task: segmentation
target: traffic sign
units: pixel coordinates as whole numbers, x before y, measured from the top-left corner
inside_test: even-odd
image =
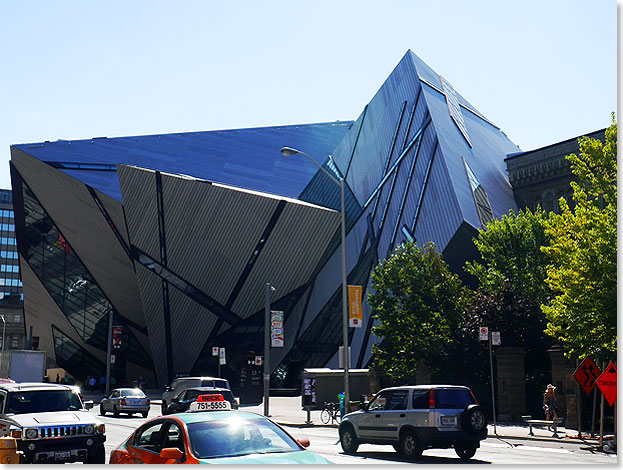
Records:
[[[576,371],[574,372],[573,376],[580,385],[587,395],[590,395],[601,372],[590,356],[587,356],[581,363]]]
[[[501,345],[501,337],[500,332],[492,332],[491,335],[492,345]]]
[[[604,372],[600,375],[596,382],[596,384],[599,389],[603,394],[607,402],[611,407],[616,402],[617,396],[617,372],[616,367],[613,361],[610,361]]]
[[[479,339],[482,341],[487,341],[488,339],[488,327],[480,327],[479,330]]]

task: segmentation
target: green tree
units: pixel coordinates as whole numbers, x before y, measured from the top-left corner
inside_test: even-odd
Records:
[[[424,361],[430,365],[437,364],[446,357],[453,341],[453,335],[462,307],[464,289],[457,275],[450,272],[446,264],[432,242],[421,248],[412,243],[403,243],[388,258],[380,262],[372,274],[371,292],[368,297],[372,318],[378,322],[371,332],[383,340],[373,348],[376,364],[382,368],[391,379],[396,381],[412,379],[419,362]]]
[[[546,231],[552,239],[551,246],[542,249],[551,258],[552,262],[547,272],[547,283],[555,295],[550,303],[543,306],[543,311],[549,321],[546,332],[561,341],[567,354],[581,357],[590,354],[605,358],[616,353],[617,272],[617,125],[613,114],[612,124],[605,132],[605,142],[585,137],[579,139],[580,155],[568,155],[572,171],[578,177],[578,183],[572,181],[574,209],[570,208],[564,199],[560,200],[561,214],[551,216]]]
[[[466,263],[465,270],[478,279],[479,290],[471,296],[467,318],[462,319],[461,326],[470,329],[469,334],[475,334],[479,325],[488,325],[500,330],[505,340],[505,344],[524,347],[528,351],[541,350],[548,347],[550,342],[545,336],[546,320],[540,305],[547,302],[551,294],[546,282],[548,258],[541,248],[549,245],[549,237],[546,232],[547,220],[543,211],[539,208],[533,213],[527,209],[516,214],[512,211],[501,219],[490,222],[474,241],[481,259]]]

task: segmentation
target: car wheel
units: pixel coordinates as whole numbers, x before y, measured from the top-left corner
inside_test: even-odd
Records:
[[[148,414],[148,412],[143,412],[141,413],[143,418],[147,418]]]
[[[420,444],[414,431],[408,430],[401,434],[399,444],[400,454],[404,457],[408,459],[415,459],[420,457],[423,450]]]
[[[120,414],[118,409],[116,405],[114,405],[113,408],[113,413],[115,417],[119,417]]]
[[[485,415],[481,407],[478,405],[473,404],[468,406],[463,413],[461,418],[463,430],[470,435],[475,435],[480,433],[486,429],[488,423]]]
[[[350,426],[343,428],[340,432],[340,440],[341,446],[343,450],[346,454],[355,454],[359,446],[359,442],[356,436],[354,429]]]
[[[101,444],[93,455],[88,457],[85,461],[86,464],[105,464],[105,449],[103,444]]]
[[[458,444],[454,445],[456,454],[459,456],[461,460],[468,460],[472,458],[475,454],[477,449],[477,445],[472,443],[468,444]]]
[[[101,416],[105,416],[106,415],[106,411],[105,411],[103,406],[104,405],[100,404],[100,408],[99,411]]]
[[[162,415],[166,415],[167,413],[167,406],[165,401],[162,401],[161,408],[161,413]]]

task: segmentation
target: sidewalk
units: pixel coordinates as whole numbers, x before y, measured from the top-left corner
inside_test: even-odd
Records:
[[[497,434],[495,434],[493,424],[488,425],[488,438],[533,440],[575,443],[587,446],[592,445],[598,445],[599,440],[587,437],[585,432],[582,439],[577,439],[577,430],[564,428],[559,426],[557,430],[558,438],[553,437],[553,432],[544,427],[533,426],[534,436],[529,436],[529,425],[522,423],[498,423],[496,427]],[[328,425],[322,424],[320,417],[320,411],[310,411],[312,425],[305,424],[307,417],[307,412],[302,409],[301,402],[301,397],[274,397],[269,399],[269,413],[272,420],[282,425],[304,428],[309,427],[329,427],[338,428],[338,424]],[[263,414],[263,404],[250,406],[241,405],[241,410]]]
[[[583,433],[583,439],[577,439],[577,430],[564,428],[559,426],[557,430],[558,438],[553,437],[553,432],[544,427],[533,426],[534,436],[529,436],[529,425],[522,423],[497,423],[496,429],[497,433],[494,433],[494,427],[491,422],[488,426],[488,439],[519,439],[529,441],[548,441],[573,443],[588,446],[595,446],[599,444],[599,439],[587,437],[587,432]],[[269,401],[269,414],[271,419],[281,425],[301,428],[316,427],[338,428],[337,424],[323,424],[320,419],[321,410],[314,410],[310,412],[312,424],[306,424],[307,412],[301,408],[301,396],[296,397],[271,397]],[[162,390],[145,390],[145,394],[149,397],[153,405],[161,405]],[[263,415],[264,411],[263,403],[259,405],[241,405],[239,410],[252,412]],[[94,406],[98,406],[103,397],[101,393],[83,392],[85,400],[93,400]],[[608,442],[606,436],[604,443]]]

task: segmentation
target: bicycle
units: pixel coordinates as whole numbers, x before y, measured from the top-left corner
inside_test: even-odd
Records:
[[[323,405],[323,408],[321,412],[320,418],[323,424],[329,424],[329,422],[332,424],[340,421],[340,411],[338,403],[325,402]]]

